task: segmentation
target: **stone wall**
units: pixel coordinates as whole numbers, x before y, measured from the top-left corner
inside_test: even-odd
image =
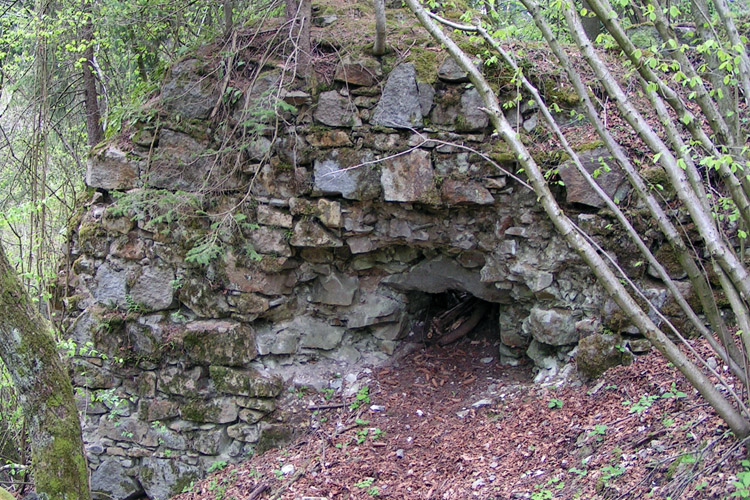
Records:
[[[501,362],[511,364],[528,355],[538,364],[541,379],[557,374],[580,338],[599,330],[603,315],[612,319],[614,312],[590,273],[547,222],[533,194],[485,159],[512,170],[513,158],[490,132],[478,95],[450,59],[442,64],[432,85],[418,80],[414,65],[402,63],[385,76],[375,59],[338,65],[334,87],[315,95],[287,89],[279,97],[295,107],[278,106],[279,125],[240,108],[264,100],[280,75],[272,70],[246,88],[236,107],[224,110],[223,126],[208,117],[221,98],[218,85],[198,60],[179,63],[150,110],[157,119],[134,124],[129,136],[101,147],[90,159],[86,182],[97,190],[86,204],[72,234],[71,267],[63,276],[70,333],[80,354],[73,358],[74,379],[85,415],[84,430],[97,498],[167,498],[201,475],[216,460],[234,461],[269,447],[288,435],[287,385],[342,388],[362,367],[385,362],[409,336],[429,293],[464,291],[496,305]],[[534,133],[539,123],[533,106],[509,112],[522,133]],[[595,199],[579,218],[582,224],[603,229],[610,221],[595,213]],[[232,147],[243,152],[238,163],[222,152],[228,128],[233,131]],[[613,192],[621,187],[621,179],[604,176]],[[621,265],[633,264],[624,244]]]

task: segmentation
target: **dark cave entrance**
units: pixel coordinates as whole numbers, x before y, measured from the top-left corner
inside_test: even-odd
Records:
[[[499,325],[498,321],[499,305],[476,297],[469,292],[457,290],[447,290],[440,293],[429,293],[412,291],[408,295],[409,301],[408,312],[412,319],[411,328],[405,340],[430,345],[450,346],[466,338],[484,338],[499,342]]]

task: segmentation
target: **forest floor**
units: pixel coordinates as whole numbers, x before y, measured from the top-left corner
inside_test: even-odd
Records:
[[[542,499],[729,498],[737,489],[733,483],[742,472],[743,449],[711,408],[695,392],[680,373],[656,352],[638,357],[632,365],[613,368],[591,384],[571,382],[561,386],[533,384],[531,366],[513,367],[499,365],[496,339],[471,337],[446,347],[424,345],[387,366],[371,370],[360,382],[362,390],[345,400],[337,395],[299,391],[289,396],[299,400],[299,411],[308,420],[301,435],[287,446],[255,456],[239,466],[227,466],[173,500],[336,499]],[[695,340],[695,348],[705,350],[703,343]]]

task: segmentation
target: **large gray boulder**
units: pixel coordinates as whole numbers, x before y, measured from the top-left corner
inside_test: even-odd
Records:
[[[149,310],[155,311],[169,308],[172,303],[174,294],[173,282],[175,278],[173,270],[169,268],[154,266],[146,266],[141,268],[141,273],[133,285],[130,290],[131,300]]]
[[[560,346],[574,344],[578,341],[578,334],[576,328],[576,319],[572,311],[561,309],[544,309],[536,305],[531,311],[529,317],[524,322],[523,326],[525,331],[538,341],[544,344],[556,346]]]
[[[107,500],[111,499],[126,500],[134,499],[142,495],[143,491],[140,485],[134,478],[127,474],[126,470],[116,459],[105,459],[91,475],[91,486],[92,498],[95,500]]]
[[[219,100],[220,96],[212,79],[198,76],[200,62],[196,59],[188,59],[173,66],[170,74],[171,78],[161,89],[161,104],[173,115],[177,116],[181,119],[206,119]]]
[[[394,128],[417,128],[423,126],[423,115],[419,89],[416,78],[416,69],[412,64],[407,63],[397,66],[389,75],[383,93],[371,119],[371,124],[379,126]]]
[[[334,127],[358,127],[362,125],[362,122],[358,115],[357,108],[352,103],[350,98],[342,96],[336,91],[328,91],[320,94],[315,112],[313,117],[322,124]]]
[[[127,153],[113,146],[108,146],[105,150],[96,152],[87,162],[86,183],[89,187],[111,190],[124,190],[138,187],[140,183],[140,165],[138,161],[128,157]]]
[[[139,480],[150,500],[166,500],[179,493],[193,482],[201,478],[200,468],[174,459],[164,459],[152,457],[145,457],[139,470]]]

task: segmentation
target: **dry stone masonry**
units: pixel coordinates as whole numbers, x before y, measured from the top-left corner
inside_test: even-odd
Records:
[[[279,97],[296,108],[282,107],[279,127],[266,118],[251,124],[241,104],[257,102],[278,82],[279,74],[270,70],[245,90],[236,107],[225,114],[238,138],[232,145],[242,150],[241,162],[222,161],[223,129],[208,117],[221,98],[218,85],[197,59],[177,64],[152,111],[160,120],[135,124],[127,138],[103,146],[91,156],[86,181],[95,190],[73,230],[70,269],[64,276],[70,335],[79,348],[73,366],[96,498],[163,500],[186,487],[217,460],[233,461],[283,442],[294,425],[286,388],[295,385],[339,390],[357,377],[336,378],[387,360],[402,342],[415,341],[433,293],[466,292],[493,305],[492,321],[500,341],[499,361],[512,365],[529,356],[539,368],[539,380],[560,374],[578,341],[617,319],[617,312],[582,263],[547,222],[533,195],[484,158],[512,171],[514,160],[492,134],[478,95],[450,58],[438,68],[432,85],[419,80],[414,66],[403,62],[385,75],[378,60],[349,61],[337,68],[335,86],[315,94],[286,89]],[[608,221],[571,173],[564,182],[582,209],[579,222],[607,237]],[[508,111],[522,131],[535,129],[538,120],[534,108]],[[615,169],[599,177],[614,192],[621,188],[622,179]],[[620,264],[632,267],[627,244],[623,243]],[[666,292],[656,283],[650,289],[666,303]]]

